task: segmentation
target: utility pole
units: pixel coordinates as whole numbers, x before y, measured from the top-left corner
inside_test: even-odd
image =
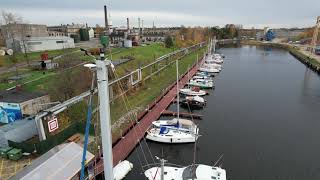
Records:
[[[316,50],[318,36],[320,27],[320,16],[317,17],[316,25],[314,29],[313,37],[311,43],[311,53],[315,54],[313,53],[315,53],[315,48]]]

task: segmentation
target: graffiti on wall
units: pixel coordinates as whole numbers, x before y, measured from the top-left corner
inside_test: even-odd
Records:
[[[3,123],[9,123],[17,120],[22,119],[22,114],[21,109],[19,105],[20,104],[12,103],[6,103],[0,102],[0,122]]]

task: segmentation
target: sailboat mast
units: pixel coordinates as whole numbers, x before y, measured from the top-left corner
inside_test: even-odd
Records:
[[[180,112],[179,105],[180,101],[179,92],[179,75],[178,64],[178,60],[176,60],[176,69],[177,73],[176,71],[177,82],[176,86],[177,90],[177,118],[179,121],[179,110]]]
[[[107,66],[109,62],[104,60],[104,54],[101,53],[101,60],[97,60],[96,62],[97,70],[97,79],[98,93],[100,106],[99,104],[99,110],[101,129],[102,145],[103,155],[104,171],[104,175],[106,180],[114,180],[113,169],[112,143],[111,126],[110,113],[109,98],[108,77],[108,73]]]
[[[161,180],[164,180],[164,166],[165,160],[163,159],[159,160],[161,161]]]

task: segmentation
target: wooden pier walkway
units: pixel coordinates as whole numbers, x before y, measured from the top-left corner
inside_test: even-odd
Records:
[[[138,118],[138,123],[134,126],[129,128],[126,134],[119,140],[117,142],[113,147],[113,166],[116,166],[120,161],[125,160],[132,151],[136,146],[140,140],[144,137],[145,133],[151,125],[153,121],[157,120],[161,115],[169,106],[175,99],[177,94],[176,83],[173,83],[165,92],[165,93],[156,99],[156,101],[150,104],[148,109],[141,113]],[[180,78],[179,83],[179,87],[183,87],[189,80],[198,70],[198,66],[195,64],[189,71],[189,76],[187,72]],[[103,162],[99,161],[96,166],[96,174],[102,173],[103,169]]]
[[[203,115],[198,114],[188,113],[180,112],[179,115],[179,117],[186,118],[202,119]],[[161,115],[166,116],[177,116],[177,112],[166,110],[164,111],[163,111]]]

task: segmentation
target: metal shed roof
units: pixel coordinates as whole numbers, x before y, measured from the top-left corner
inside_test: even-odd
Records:
[[[45,179],[47,180],[66,179],[70,179],[81,170],[81,165],[83,148],[79,145],[73,142],[57,146],[35,160],[29,165],[23,169],[14,176],[9,179],[34,180],[41,180]],[[91,161],[94,157],[94,155],[87,151],[87,162]]]
[[[47,93],[35,92],[27,92],[22,90],[16,91],[18,90],[12,90],[6,91],[2,90],[2,92],[0,89],[0,102],[15,103],[20,103],[33,99],[47,95]]]

